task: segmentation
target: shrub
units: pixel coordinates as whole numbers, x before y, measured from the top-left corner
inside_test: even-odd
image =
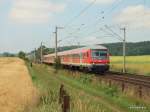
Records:
[[[82,74],[80,77],[80,81],[83,83],[90,83],[92,80],[92,75],[86,75]]]
[[[111,87],[104,88],[106,89],[106,94],[112,97],[117,97],[118,95],[118,88],[115,86]]]
[[[54,67],[56,71],[61,68],[61,61],[59,57],[57,58],[55,58],[55,62]]]

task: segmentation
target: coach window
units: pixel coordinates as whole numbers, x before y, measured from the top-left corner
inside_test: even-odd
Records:
[[[83,58],[86,59],[87,58],[87,54],[85,53],[83,53]]]
[[[84,55],[85,60],[87,56],[85,52]]]
[[[76,54],[76,57],[77,59],[81,57],[80,56],[79,54]]]
[[[84,53],[82,53],[82,59],[84,59]]]
[[[73,54],[73,58],[76,59],[76,54]]]
[[[77,59],[78,58],[78,54],[75,54],[75,58]]]
[[[87,59],[89,56],[87,51],[87,53]]]
[[[83,55],[83,59],[85,59],[85,53],[83,53],[82,57]]]
[[[85,57],[87,60],[88,56],[88,52],[85,53]]]
[[[61,60],[63,60],[63,56],[61,56]]]
[[[75,55],[73,54],[71,56],[73,60],[75,57]]]
[[[75,59],[79,58],[79,55],[77,54],[75,54]]]
[[[88,57],[88,52],[85,53],[86,57],[87,59]]]

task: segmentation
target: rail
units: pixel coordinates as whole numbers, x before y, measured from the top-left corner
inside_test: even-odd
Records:
[[[137,75],[129,74],[125,73],[125,74],[117,72],[110,72],[112,71],[108,72],[105,74],[105,78],[108,78],[121,81],[124,82],[131,83],[132,84],[144,86],[150,88],[150,77],[149,76]]]

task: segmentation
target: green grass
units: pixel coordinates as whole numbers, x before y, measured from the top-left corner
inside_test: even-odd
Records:
[[[145,103],[145,107],[143,102],[140,100],[128,98],[125,96],[121,95],[121,94],[118,89],[114,86],[110,88],[111,87],[106,86],[105,84],[103,85],[104,84],[99,84],[99,82],[94,84],[92,84],[87,77],[90,77],[84,74],[83,73],[81,77],[76,79],[72,78],[72,76],[69,77],[68,75],[64,77],[64,75],[62,75],[60,76],[62,80],[64,80],[73,86],[74,86],[79,89],[82,90],[83,90],[87,93],[96,97],[102,97],[100,98],[104,101],[107,101],[107,105],[112,104],[113,104],[114,107],[118,109],[123,109],[122,111],[124,110],[128,112],[133,111],[128,108],[133,105],[140,106],[144,106],[145,108],[146,104]],[[134,110],[134,112],[139,112],[142,110]],[[147,111],[149,108],[147,104],[147,106]],[[63,74],[65,74],[64,72]],[[87,78],[88,80],[86,80]]]
[[[126,68],[127,72],[132,73],[134,73],[142,75],[150,75],[150,56],[127,56],[126,59]],[[111,65],[110,63],[111,67],[111,70],[118,71],[122,71],[123,66],[122,62],[123,64],[123,57],[121,56],[113,56],[109,59],[111,60]]]
[[[34,83],[36,85],[39,90],[41,94],[41,96],[39,104],[36,108],[31,111],[34,112],[60,112],[61,110],[60,106],[58,103],[58,95],[60,84],[64,84],[67,91],[71,97],[71,112],[142,112],[141,110],[131,109],[129,107],[134,105],[146,107],[145,112],[148,112],[149,107],[145,104],[138,100],[134,99],[130,99],[122,95],[116,87],[109,87],[96,81],[93,81],[93,75],[77,74],[70,75],[72,74],[72,73],[62,70],[58,71],[58,74],[54,73],[54,69],[48,66],[44,65],[35,65],[31,68],[29,65],[28,67]]]
[[[40,93],[40,99],[39,103],[37,107],[32,109],[31,112],[60,112],[61,109],[59,104],[58,103],[58,93],[59,87],[57,87],[57,82],[56,82],[49,77],[49,73],[47,73],[44,69],[46,68],[39,68],[39,66],[37,65],[31,68],[28,63],[27,65],[32,78],[33,82],[38,89]]]

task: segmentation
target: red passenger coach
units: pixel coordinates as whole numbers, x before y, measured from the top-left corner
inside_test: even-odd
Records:
[[[109,70],[109,56],[108,49],[105,47],[100,45],[96,45],[94,46],[90,46],[76,49],[60,52],[58,54],[59,59],[60,57],[61,63],[62,65],[66,67],[70,67],[76,69],[81,69],[97,72],[104,72]],[[46,63],[49,64],[53,64],[55,59],[55,54],[47,54],[49,55],[45,55],[43,60],[45,64]]]

